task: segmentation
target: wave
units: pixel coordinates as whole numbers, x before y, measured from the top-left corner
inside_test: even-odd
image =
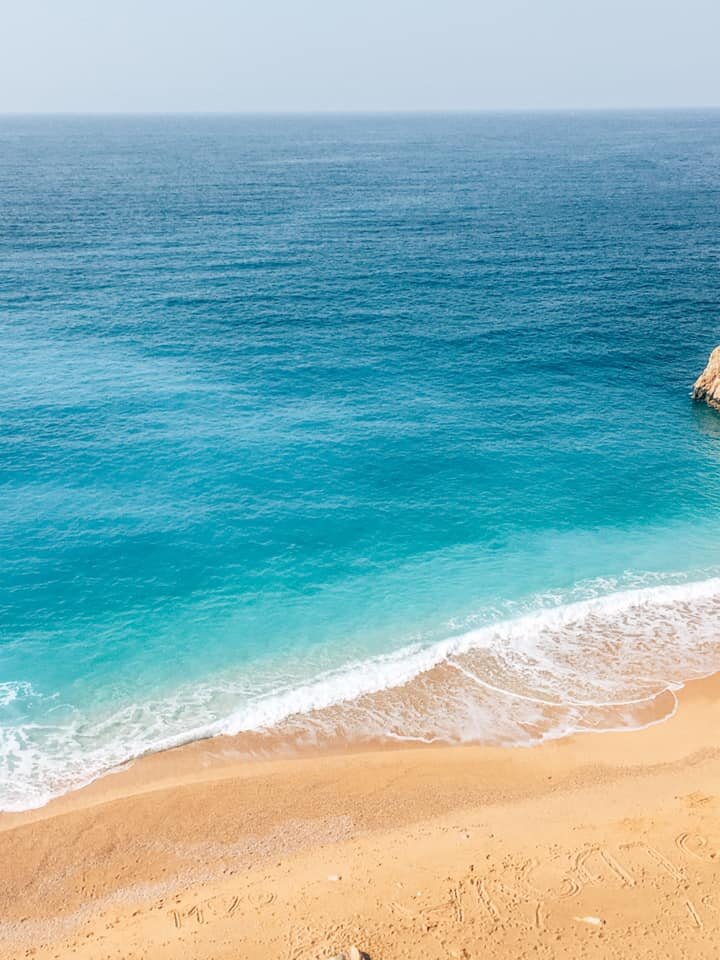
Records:
[[[86,783],[134,758],[219,734],[240,737],[247,752],[262,751],[279,742],[300,746],[382,739],[528,745],[574,732],[632,729],[665,719],[677,709],[676,692],[685,681],[720,670],[720,577],[689,583],[663,583],[567,602],[567,596],[537,598],[531,611],[454,633],[439,642],[412,645],[319,674],[307,682],[276,685],[271,693],[248,695],[248,676],[236,682],[227,678],[181,688],[171,698],[130,704],[100,719],[74,710],[55,723],[49,710],[42,722],[12,723],[13,712],[24,701],[43,697],[26,682],[0,684],[0,810],[15,811],[43,805],[51,798]]]

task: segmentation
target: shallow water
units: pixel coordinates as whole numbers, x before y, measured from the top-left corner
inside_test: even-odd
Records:
[[[720,668],[720,415],[690,404],[689,388],[720,336],[720,113],[392,117],[0,118],[0,318],[4,364],[0,387],[0,738],[0,809],[37,805],[130,757],[199,736],[283,725],[307,737],[383,735],[525,743],[566,731],[643,723],[643,703],[686,678]]]

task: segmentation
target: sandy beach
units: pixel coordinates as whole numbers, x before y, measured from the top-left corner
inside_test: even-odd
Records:
[[[720,69],[720,3],[472,3],[261,3],[7,2],[0,65],[0,854],[0,960],[720,960]]]
[[[354,944],[372,958],[579,957],[716,957],[720,944],[720,756],[716,736],[720,714],[720,682],[715,677],[687,685],[674,719],[636,732],[578,736],[532,748],[437,747],[397,749],[248,762],[233,755],[233,741],[211,741],[148,758],[40,810],[2,817],[0,838],[1,953],[3,957],[228,960],[232,958],[308,960],[336,957]]]

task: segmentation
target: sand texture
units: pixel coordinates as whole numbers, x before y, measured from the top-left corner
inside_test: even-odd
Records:
[[[357,947],[375,960],[462,958],[717,958],[720,948],[720,685],[715,678],[688,685],[674,719],[638,732],[575,737],[530,749],[443,747],[385,750],[252,762],[234,758],[229,744],[215,741],[145,760],[41,810],[0,819],[0,957],[148,960],[323,960]]]

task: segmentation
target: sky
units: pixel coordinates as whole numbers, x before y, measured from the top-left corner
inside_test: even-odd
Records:
[[[0,112],[263,112],[550,109],[720,106],[720,0],[253,0],[0,0]]]

